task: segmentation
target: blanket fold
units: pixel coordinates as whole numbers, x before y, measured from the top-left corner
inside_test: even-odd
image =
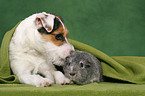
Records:
[[[109,77],[116,79],[117,79],[130,82],[133,83],[137,83],[142,84],[140,83],[145,83],[145,57],[129,56],[118,56],[110,57],[104,53],[90,46],[74,40],[72,40],[70,38],[69,42],[74,45],[74,47],[78,50],[86,51],[92,54],[98,58],[99,59],[100,59],[103,69],[103,75]]]
[[[107,77],[112,78],[129,82],[139,84],[144,84],[145,82],[145,57],[127,56],[117,56],[111,57],[100,51],[95,48],[92,47],[83,43],[70,39],[69,38],[69,42],[74,46],[76,50],[80,50],[88,52],[92,54],[98,58],[101,62],[103,69],[103,75]],[[0,54],[0,83],[19,83],[18,78],[14,75],[12,73],[10,67],[9,56],[8,51],[9,53],[9,44],[12,36],[15,30],[19,23],[13,28],[13,29],[7,32],[6,33],[4,37],[1,45]]]
[[[19,82],[16,76],[14,75],[12,75],[10,67],[9,56],[9,52],[8,54],[9,50],[9,44],[12,36],[16,28],[19,24],[20,22],[16,25],[16,26],[9,31],[5,33],[4,37],[2,41],[0,52],[0,83],[19,83]]]

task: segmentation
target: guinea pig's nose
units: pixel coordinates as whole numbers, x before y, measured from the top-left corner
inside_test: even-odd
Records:
[[[73,76],[76,74],[73,72],[71,72],[70,75]]]

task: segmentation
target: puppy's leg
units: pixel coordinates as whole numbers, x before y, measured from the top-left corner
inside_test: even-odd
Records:
[[[23,74],[19,75],[21,76],[18,76],[20,81],[23,83],[27,84],[34,85],[37,87],[46,87],[51,85],[52,83],[53,85],[53,81],[50,80],[46,78],[44,78],[39,75]]]
[[[56,84],[60,84],[58,85],[62,84],[60,85],[70,84],[71,82],[71,80],[70,80],[64,76],[62,72],[58,71],[53,71],[54,79],[55,77]]]
[[[55,69],[53,65],[52,66],[50,65],[45,64],[41,64],[39,68],[38,72],[47,78],[53,81],[54,81],[54,78],[52,73]]]
[[[28,64],[30,63],[25,61],[20,61],[16,60],[16,61],[11,63],[11,67],[13,71],[16,75],[18,78],[20,82],[21,83],[30,84],[31,85],[35,85],[37,87],[42,87],[49,86],[54,83],[52,80],[45,78],[41,77],[40,75],[32,74],[33,70],[34,70],[34,66],[32,64]]]
[[[51,80],[56,82],[56,84],[60,84],[58,85],[62,84],[63,85],[67,83],[70,83],[71,81],[63,75],[63,73],[59,71],[56,71],[55,67],[52,65],[41,64],[41,66],[39,68],[39,73],[40,73],[46,77],[47,78]],[[56,80],[54,80],[54,79],[55,79]]]

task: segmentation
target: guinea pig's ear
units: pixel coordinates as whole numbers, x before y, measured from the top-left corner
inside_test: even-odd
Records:
[[[87,68],[91,67],[92,65],[93,67],[93,62],[89,60],[88,60],[85,66]]]

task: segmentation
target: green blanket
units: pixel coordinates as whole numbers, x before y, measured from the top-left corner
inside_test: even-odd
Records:
[[[94,83],[90,84],[81,86],[75,85],[64,85],[66,86],[58,85],[54,85],[50,87],[35,87],[30,85],[18,84],[8,84],[0,85],[0,96],[144,96],[145,92],[145,86],[143,85],[126,84],[112,83],[108,83],[104,82],[106,83],[98,83],[100,84]]]
[[[69,42],[74,45],[75,49],[89,52],[90,53],[97,57],[99,59],[100,59],[103,69],[103,75],[110,78],[116,79],[133,83],[144,84],[145,82],[145,57],[136,57],[130,56],[132,57],[126,56],[110,57],[104,53],[90,46],[74,40],[69,39]],[[18,24],[17,24],[14,28],[6,33],[3,39],[0,51],[0,83],[19,83],[19,82],[16,76],[11,73],[11,71],[9,61],[9,56],[8,52],[9,44],[10,41],[14,31]]]

